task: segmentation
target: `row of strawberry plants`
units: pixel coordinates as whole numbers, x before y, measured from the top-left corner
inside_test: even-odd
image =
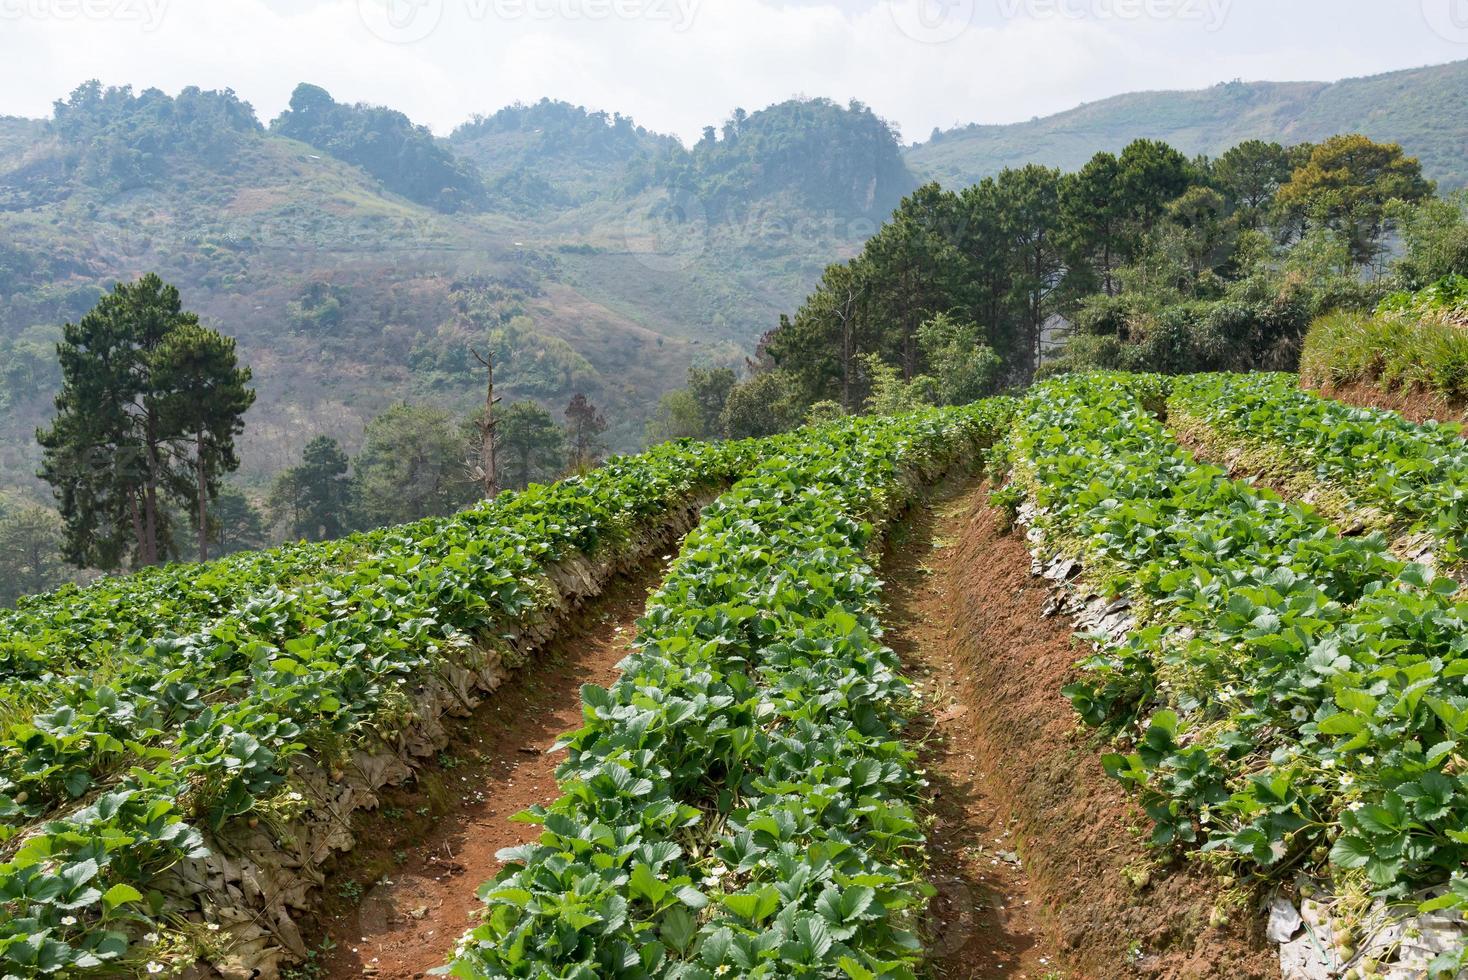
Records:
[[[478,646],[498,646],[501,633],[536,616],[548,600],[543,573],[560,559],[617,547],[635,530],[748,471],[765,445],[674,445],[610,462],[587,476],[503,497],[457,516],[380,533],[361,560],[314,582],[261,592],[191,634],[158,636],[117,652],[105,681],[85,675],[46,675],[31,684],[44,709],[8,728],[0,744],[0,889],[0,966],[18,975],[98,968],[148,955],[166,911],[147,883],[168,865],[203,852],[202,826],[217,827],[260,806],[292,811],[289,773],[301,752],[329,768],[360,739],[396,730],[411,721],[411,692],[445,662],[474,662]]]
[[[1041,384],[1023,405],[1012,448],[1014,492],[1032,497],[1045,539],[1082,557],[1102,589],[1135,596],[1139,625],[1126,639],[1083,660],[1084,679],[1065,690],[1085,720],[1135,737],[1135,751],[1105,757],[1108,771],[1141,793],[1159,843],[1222,852],[1267,876],[1314,865],[1387,897],[1402,898],[1420,886],[1452,880],[1452,892],[1434,905],[1468,904],[1462,870],[1468,851],[1468,779],[1464,775],[1468,728],[1468,606],[1453,601],[1456,583],[1390,557],[1381,535],[1343,540],[1316,514],[1194,461],[1136,396],[1134,379],[1083,375]]]
[[[10,721],[25,708],[24,693],[28,683],[41,675],[85,671],[110,673],[120,655],[159,635],[185,635],[234,610],[261,593],[308,584],[349,568],[381,552],[402,549],[404,542],[438,534],[440,522],[432,518],[413,523],[359,532],[332,541],[288,543],[269,550],[241,553],[203,564],[183,563],[152,567],[130,575],[105,577],[85,587],[67,586],[55,592],[23,598],[17,608],[0,610],[0,720]]]
[[[961,410],[933,411],[901,419],[850,421],[820,430],[766,463],[705,511],[639,626],[637,645],[612,688],[583,688],[585,726],[561,739],[570,755],[559,771],[563,796],[520,817],[543,828],[538,842],[505,853],[507,868],[480,892],[487,906],[482,923],[462,938],[447,973],[462,977],[677,978],[808,976],[911,977],[921,954],[911,923],[922,902],[922,835],[912,805],[920,786],[912,752],[899,740],[910,695],[894,653],[882,645],[877,617],[881,585],[867,560],[874,533],[906,499],[917,473],[936,474],[998,439],[1013,404],[999,399]]]
[[[47,672],[107,668],[119,646],[126,648],[161,632],[177,634],[193,631],[268,587],[281,588],[317,579],[347,565],[412,529],[400,528],[355,534],[341,539],[318,543],[291,543],[265,551],[240,553],[203,564],[179,563],[149,568],[130,575],[105,577],[83,587],[68,585],[55,592],[23,598],[15,609],[0,610],[0,675],[6,679],[33,678]]]
[[[1279,374],[1205,375],[1175,379],[1168,405],[1170,417],[1179,422],[1194,421],[1339,487],[1356,503],[1383,508],[1403,522],[1431,532],[1448,564],[1461,564],[1468,548],[1468,444],[1460,436],[1458,425],[1414,424],[1391,412],[1350,406],[1299,390],[1295,376]]]

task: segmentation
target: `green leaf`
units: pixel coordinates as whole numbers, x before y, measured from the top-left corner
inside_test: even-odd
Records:
[[[142,893],[132,886],[125,883],[119,883],[114,885],[105,892],[102,898],[103,905],[109,911],[123,905],[142,901],[144,897]]]

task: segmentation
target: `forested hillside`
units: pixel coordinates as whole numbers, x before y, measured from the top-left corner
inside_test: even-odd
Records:
[[[1065,169],[1077,169],[1099,150],[1117,151],[1137,137],[1164,140],[1186,154],[1216,156],[1235,144],[1252,139],[1293,143],[1322,140],[1338,133],[1358,132],[1380,141],[1398,142],[1422,160],[1426,174],[1450,189],[1468,184],[1468,167],[1463,150],[1468,124],[1468,61],[1329,83],[1230,82],[1199,91],[1164,91],[1127,94],[1090,103],[1059,114],[1012,125],[971,125],[940,133],[907,151],[907,164],[920,176],[960,187],[1010,167],[1036,162]]]
[[[585,392],[607,415],[611,448],[635,447],[657,398],[694,364],[737,365],[760,331],[795,301],[824,260],[850,246],[843,222],[794,244],[749,227],[731,209],[755,207],[764,196],[797,208],[845,203],[879,216],[903,189],[895,135],[869,112],[810,102],[752,115],[748,144],[687,152],[675,140],[635,127],[628,120],[551,102],[507,108],[440,140],[390,108],[344,105],[316,86],[300,85],[288,110],[267,127],[231,92],[135,93],[88,83],[57,104],[54,121],[4,120],[0,132],[0,425],[8,452],[0,485],[25,487],[38,459],[31,432],[48,417],[57,382],[53,348],[63,322],[79,318],[112,283],[155,270],[180,287],[190,308],[240,340],[241,356],[254,367],[261,398],[244,439],[242,479],[257,486],[297,458],[304,438],[323,433],[355,447],[368,420],[402,398],[467,412],[483,383],[468,347],[486,344],[499,355],[501,391],[510,399],[532,398],[557,412],[575,392]],[[829,183],[809,175],[832,141],[851,149],[844,197],[807,201]],[[706,192],[727,209],[717,224],[699,207],[680,212],[677,202]],[[798,148],[786,138],[814,114],[825,123]],[[779,162],[754,184],[743,178],[765,157]]]

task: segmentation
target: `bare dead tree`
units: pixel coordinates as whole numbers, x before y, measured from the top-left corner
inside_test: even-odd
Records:
[[[471,352],[486,369],[487,374],[486,397],[484,413],[479,423],[481,442],[481,458],[479,475],[482,481],[484,499],[493,499],[499,491],[496,470],[496,430],[497,422],[494,416],[494,407],[500,400],[494,393],[493,350],[483,354],[471,347]]]

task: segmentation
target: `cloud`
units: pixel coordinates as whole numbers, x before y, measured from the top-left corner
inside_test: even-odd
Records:
[[[50,102],[87,78],[174,91],[186,85],[233,87],[268,120],[283,108],[298,80],[319,83],[340,99],[388,104],[443,133],[475,113],[546,96],[628,114],[644,125],[690,139],[738,106],[752,110],[796,94],[865,101],[912,139],[955,123],[1016,121],[1138,88],[1200,87],[1231,78],[1333,78],[1468,56],[1468,48],[1433,33],[1425,20],[1372,0],[942,0],[208,0],[0,0],[0,112],[38,116],[49,112]]]

